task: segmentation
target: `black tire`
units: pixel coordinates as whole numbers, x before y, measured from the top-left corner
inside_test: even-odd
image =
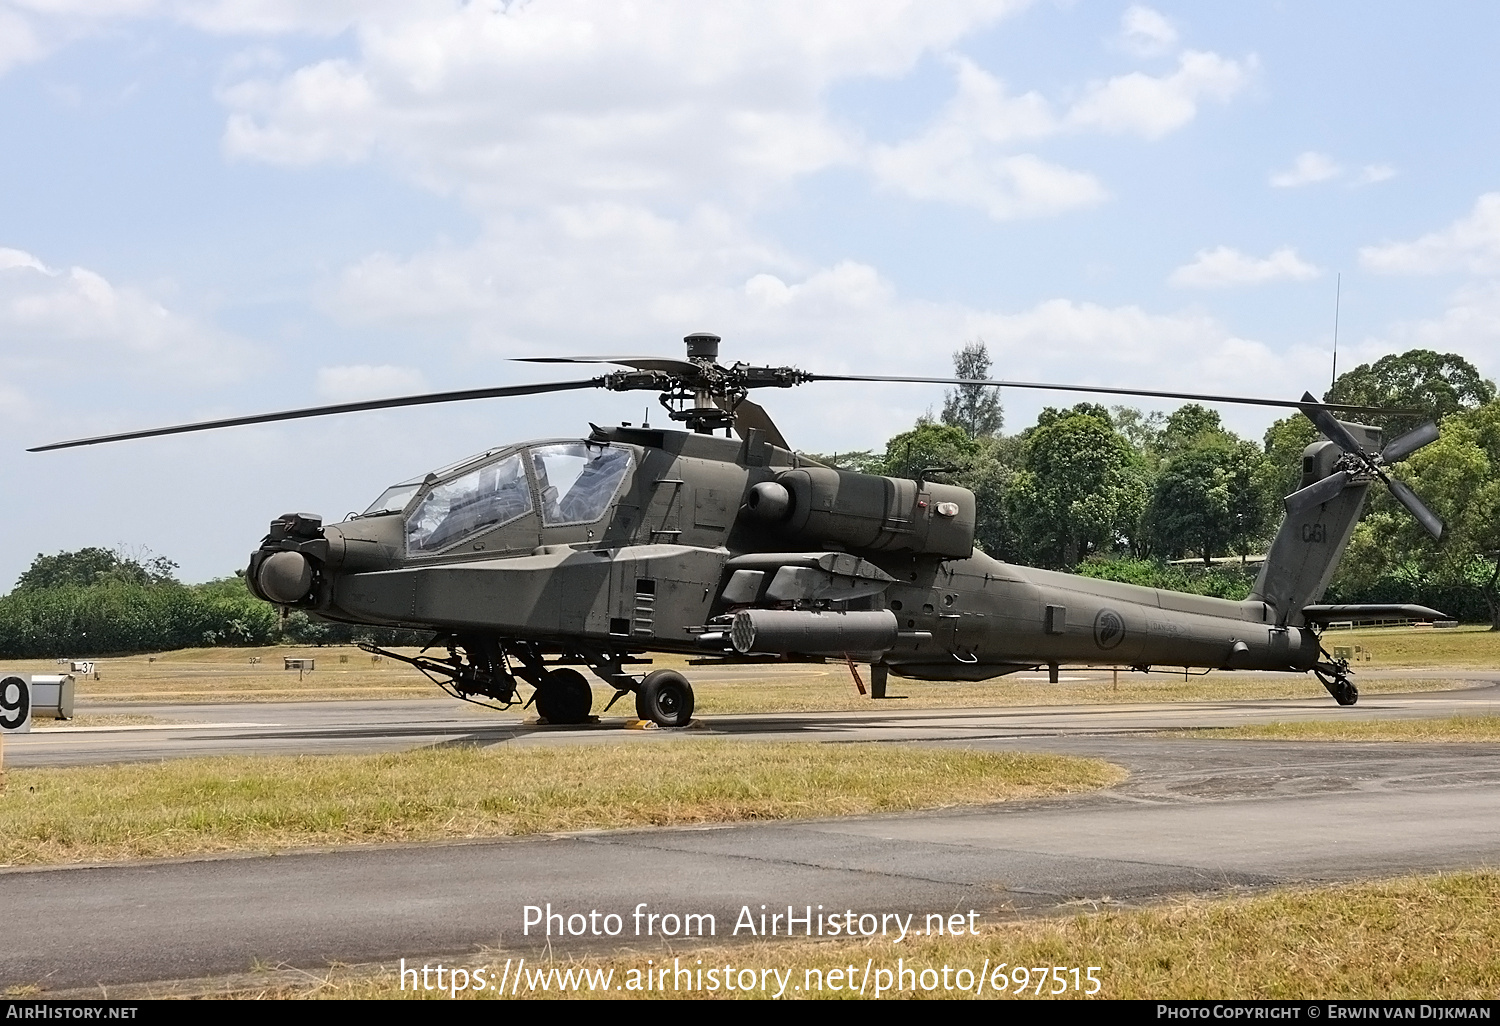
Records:
[[[592,706],[593,697],[591,688],[582,673],[574,669],[562,668],[547,673],[535,697],[535,705],[540,716],[551,724],[581,724],[588,721]]]
[[[660,669],[648,674],[642,682],[636,694],[636,710],[639,719],[652,721],[663,727],[680,727],[688,725],[691,721],[694,705],[694,697],[690,682],[680,673],[667,669]]]
[[[1351,682],[1344,685],[1335,696],[1336,702],[1342,706],[1352,706],[1356,704],[1358,700],[1359,694],[1357,687]]]

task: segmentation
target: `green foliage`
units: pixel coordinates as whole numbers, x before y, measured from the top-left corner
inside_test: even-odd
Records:
[[[1156,444],[1156,448],[1162,456],[1168,458],[1187,449],[1213,442],[1229,434],[1224,428],[1219,414],[1198,404],[1186,404],[1167,417]]]
[[[997,436],[1003,425],[1003,411],[997,389],[991,386],[961,385],[957,389],[947,392],[941,418],[943,424],[962,428],[970,438],[985,438]],[[953,354],[955,377],[971,380],[983,380],[988,378],[991,364],[986,345],[982,339],[975,339]]]
[[[1384,357],[1372,364],[1361,365],[1337,378],[1324,401],[1383,407],[1415,407],[1427,411],[1428,416],[1438,420],[1491,403],[1496,394],[1494,384],[1484,379],[1473,365],[1457,354],[1440,354],[1430,350],[1417,349]],[[1395,418],[1368,418],[1384,431],[1388,440],[1417,424],[1411,417]]]
[[[1138,408],[1122,406],[1110,407],[1111,421],[1118,432],[1128,440],[1132,446],[1154,465],[1160,438],[1165,427],[1167,417],[1159,411],[1145,413]]]
[[[1082,403],[1069,410],[1044,409],[1036,427],[1025,434],[1021,466],[1012,479],[1005,501],[1007,520],[1014,526],[1020,558],[1046,567],[1071,567],[1088,554],[1130,547],[1138,535],[1147,500],[1149,467],[1127,440],[1115,431],[1107,410],[1096,404]]]
[[[1239,601],[1247,596],[1259,570],[1258,564],[1221,563],[1210,566],[1167,564],[1152,560],[1129,558],[1106,559],[1092,558],[1079,565],[1075,572],[1082,576],[1131,584],[1138,586],[1205,595]]]
[[[256,646],[279,643],[324,644],[369,641],[385,645],[425,644],[429,633],[329,623],[296,611],[281,622],[275,608],[250,594],[242,577],[234,576],[187,587],[171,580],[120,578],[112,564],[96,555],[115,556],[104,549],[86,549],[38,559],[33,568],[62,568],[74,575],[51,587],[37,584],[46,577],[34,574],[29,585],[0,598],[0,658],[39,658],[163,651],[187,647]],[[156,565],[173,565],[157,556]],[[104,567],[90,576],[86,570]]]
[[[1275,497],[1283,497],[1297,490],[1301,480],[1303,451],[1319,437],[1317,429],[1308,418],[1299,412],[1273,423],[1264,436],[1264,445],[1269,468],[1266,484],[1269,493]]]
[[[1491,401],[1481,407],[1446,418],[1441,437],[1396,467],[1394,475],[1409,485],[1446,524],[1443,539],[1435,541],[1381,487],[1371,490],[1371,510],[1355,533],[1336,584],[1343,593],[1419,593],[1422,589],[1445,588],[1454,593],[1451,604],[1463,593],[1476,594],[1486,603],[1486,618],[1500,630],[1500,599],[1495,584],[1500,562],[1500,401]],[[1472,598],[1463,613],[1435,602],[1426,603],[1466,619],[1473,618]]]
[[[135,585],[175,584],[177,564],[161,556],[153,556],[147,549],[133,556],[122,549],[113,551],[91,546],[74,552],[61,552],[54,556],[38,555],[28,569],[22,573],[16,584],[17,591],[34,591],[68,586],[85,587],[108,583]]]
[[[0,657],[25,658],[149,651],[216,645],[265,645],[275,640],[277,623],[274,609],[253,597],[238,583],[239,594],[217,582],[195,588],[174,584],[146,585],[107,581],[84,587],[71,585],[42,589],[17,590],[0,599]]]
[[[1152,485],[1151,499],[1145,517],[1146,533],[1154,553],[1172,559],[1196,552],[1208,563],[1212,556],[1233,553],[1247,554],[1265,542],[1271,510],[1265,457],[1259,448],[1223,429],[1218,414],[1191,403],[1170,415],[1157,441],[1157,453],[1162,460]]]
[[[961,471],[970,469],[983,452],[983,446],[960,427],[924,422],[911,430],[895,436],[888,441],[883,462],[882,472],[894,477],[917,478],[927,469],[942,467],[957,468]]]

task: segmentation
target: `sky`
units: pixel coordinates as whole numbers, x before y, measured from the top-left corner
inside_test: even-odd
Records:
[[[0,592],[39,554],[97,545],[167,555],[192,582],[241,568],[274,516],[299,509],[337,521],[393,483],[505,442],[586,434],[588,422],[640,421],[651,394],[573,393],[360,414],[31,455],[24,448],[66,438],[355,399],[563,378],[570,369],[509,362],[539,354],[682,354],[682,335],[707,329],[724,337],[722,358],[833,373],[946,376],[955,349],[983,339],[996,377],[1286,398],[1324,390],[1331,376],[1336,290],[1340,368],[1416,347],[1461,354],[1492,379],[1500,374],[1499,8],[1460,3],[1081,3],[1040,0],[718,0],[714,3],[553,0],[0,0]],[[824,452],[876,448],[944,400],[940,386],[824,384],[757,395],[796,448]],[[1003,390],[1007,432],[1029,426],[1040,409],[1088,397]],[[1277,411],[1224,407],[1229,427],[1258,439]]]

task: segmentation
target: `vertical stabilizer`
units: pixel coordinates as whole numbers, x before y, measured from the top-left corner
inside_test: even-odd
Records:
[[[1302,625],[1301,609],[1320,601],[1358,522],[1369,486],[1367,481],[1348,483],[1339,494],[1329,501],[1296,514],[1288,514],[1277,533],[1249,599],[1270,605],[1270,619],[1279,624]]]
[[[1368,477],[1357,477],[1338,467],[1346,466],[1341,448],[1332,441],[1319,441],[1304,450],[1301,488],[1306,489],[1322,480],[1337,488],[1336,477],[1346,483],[1324,501],[1297,510],[1289,499],[1287,515],[1277,533],[1248,601],[1262,602],[1270,606],[1268,618],[1277,624],[1299,626],[1304,622],[1300,610],[1321,600],[1360,518],[1369,485]],[[1339,422],[1360,445],[1379,452],[1380,432],[1375,427]]]

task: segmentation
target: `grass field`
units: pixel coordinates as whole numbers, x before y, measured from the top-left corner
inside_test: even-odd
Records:
[[[1024,1000],[1044,998],[1059,985],[1050,967],[1080,967],[1080,989],[1087,989],[1086,968],[1098,966],[1099,999],[1494,999],[1500,983],[1500,876],[1498,872],[1466,872],[1345,885],[1284,889],[1246,897],[1177,900],[1145,908],[1082,913],[1068,917],[982,923],[977,936],[889,940],[722,943],[647,948],[605,957],[527,961],[532,970],[610,970],[608,990],[581,989],[574,997],[722,998],[768,996],[778,989],[774,972],[787,982],[785,997],[858,998],[847,989],[831,992],[829,970],[854,966],[854,980],[867,980],[864,997],[872,997],[876,983],[895,983],[898,967],[914,971],[904,989],[880,996],[949,998],[969,996],[943,987],[945,965],[951,986],[974,983],[985,965],[1006,967],[984,975],[983,996]],[[400,989],[395,965],[369,965],[309,971],[268,967],[231,979],[115,991],[111,997],[183,994],[272,998],[444,998],[450,993]],[[626,989],[651,963],[671,968],[673,957],[691,968],[716,966],[767,971],[768,993],[661,989],[651,993]],[[502,952],[441,961],[500,980],[508,958]],[[1064,971],[1065,995],[1072,998],[1073,975]],[[459,997],[498,997],[495,989]],[[1049,969],[1041,982],[1030,966]],[[535,997],[559,997],[553,974],[553,990]],[[1023,979],[1027,983],[1025,997],[1015,994]]]
[[[971,752],[876,744],[761,743],[752,745],[697,738],[665,744],[488,749],[442,748],[369,756],[236,757],[171,760],[155,764],[11,770],[0,803],[0,866],[93,862],[328,845],[510,836],[558,831],[837,816],[985,803],[1064,794],[1108,786],[1124,778],[1124,771],[1102,761],[1054,756]]]
[[[1333,630],[1325,632],[1322,641],[1325,648],[1361,646],[1374,655],[1367,665],[1386,668],[1421,667],[1500,667],[1500,632],[1493,632],[1485,625],[1464,625],[1456,628],[1367,628],[1355,630]]]
[[[1500,714],[1411,720],[1282,722],[1226,728],[1207,728],[1170,732],[1171,736],[1204,738],[1297,741],[1500,742]]]
[[[191,703],[440,697],[439,689],[411,667],[389,659],[377,659],[351,646],[322,648],[200,649],[96,660],[100,680],[78,679],[78,696],[82,701]],[[1049,684],[1042,673],[1024,672],[980,684],[931,683],[891,679],[888,691],[901,705],[916,708],[1321,697],[1325,692],[1313,678],[1218,672],[1200,677],[1164,670],[1148,674],[1120,671],[1117,684],[1109,671],[1065,670],[1060,684]],[[782,672],[767,677],[762,669],[688,667],[682,656],[657,655],[655,665],[683,669],[694,681],[698,712],[711,715],[776,711],[841,711],[871,707],[871,700],[858,694],[845,667],[838,664],[787,664]],[[1500,634],[1468,627],[1453,629],[1380,629],[1330,632],[1324,639],[1327,646],[1360,647],[1375,658],[1357,663],[1356,670],[1410,667],[1416,672],[1398,679],[1358,678],[1363,694],[1439,689],[1456,685],[1427,670],[1500,665]],[[60,669],[53,661],[19,661],[6,666],[19,672],[50,673]],[[282,669],[284,657],[314,658],[317,669],[306,674]],[[602,709],[614,692],[597,683],[595,709]],[[629,715],[628,703],[613,710]]]

